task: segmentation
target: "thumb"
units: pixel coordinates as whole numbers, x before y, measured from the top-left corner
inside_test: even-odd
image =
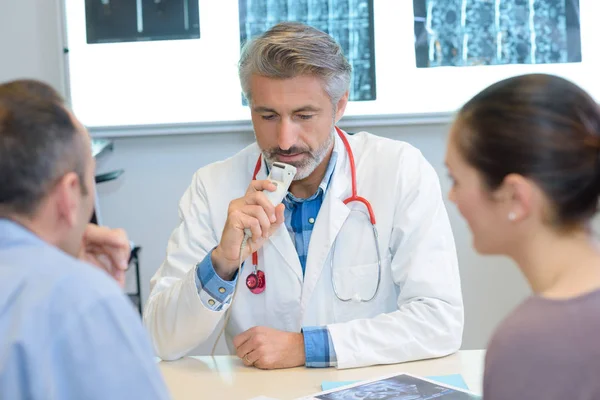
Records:
[[[281,204],[277,205],[275,209],[276,221],[275,225],[279,225],[283,223],[285,218],[284,217],[285,210],[285,206],[282,202]]]

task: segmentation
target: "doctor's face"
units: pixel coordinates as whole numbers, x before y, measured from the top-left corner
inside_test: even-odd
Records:
[[[287,79],[276,79],[257,75],[250,77],[251,107],[252,120],[257,142],[268,163],[281,162],[295,166],[298,170],[294,180],[305,179],[321,164],[333,146],[334,138],[334,125],[342,117],[347,101],[347,94],[334,106],[325,90],[323,81],[315,76],[303,75]]]
[[[447,145],[446,164],[452,183],[452,187],[448,196],[450,201],[456,204],[459,211],[466,221],[473,236],[473,246],[480,254],[506,254],[516,239],[510,223],[507,219],[507,212],[504,205],[496,199],[495,193],[490,192],[484,184],[477,170],[466,162],[456,144],[457,130],[458,130],[456,123],[451,132]]]

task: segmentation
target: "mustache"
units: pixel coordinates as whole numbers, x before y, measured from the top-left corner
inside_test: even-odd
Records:
[[[276,155],[281,155],[286,156],[303,153],[307,153],[312,156],[310,149],[306,148],[302,148],[295,146],[294,146],[290,148],[286,150],[285,150],[278,148],[268,150],[267,154],[268,153],[270,157],[272,157]]]

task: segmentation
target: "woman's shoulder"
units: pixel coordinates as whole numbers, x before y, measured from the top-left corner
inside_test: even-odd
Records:
[[[581,371],[600,371],[600,346],[597,346],[597,333],[600,329],[600,290],[573,298],[560,300],[550,299],[535,296],[528,299],[520,305],[502,322],[490,341],[486,356],[484,386],[484,397],[492,400],[510,398],[543,398],[547,399],[580,398],[573,393],[569,395],[562,393],[570,387],[581,387],[581,390],[600,394],[600,382],[587,380]]]
[[[512,311],[509,315],[500,325],[493,336],[487,349],[493,354],[496,349],[504,353],[514,351],[518,352],[556,344],[555,342],[562,343],[560,348],[577,346],[578,342],[585,341],[588,335],[600,329],[600,313],[593,311],[600,309],[600,289],[568,299],[554,299],[537,296],[531,296]],[[572,343],[565,339],[573,339]]]

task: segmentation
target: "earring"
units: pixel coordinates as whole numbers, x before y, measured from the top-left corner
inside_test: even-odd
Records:
[[[515,221],[517,216],[515,212],[511,211],[512,212],[509,212],[508,216],[508,220],[511,221]]]

